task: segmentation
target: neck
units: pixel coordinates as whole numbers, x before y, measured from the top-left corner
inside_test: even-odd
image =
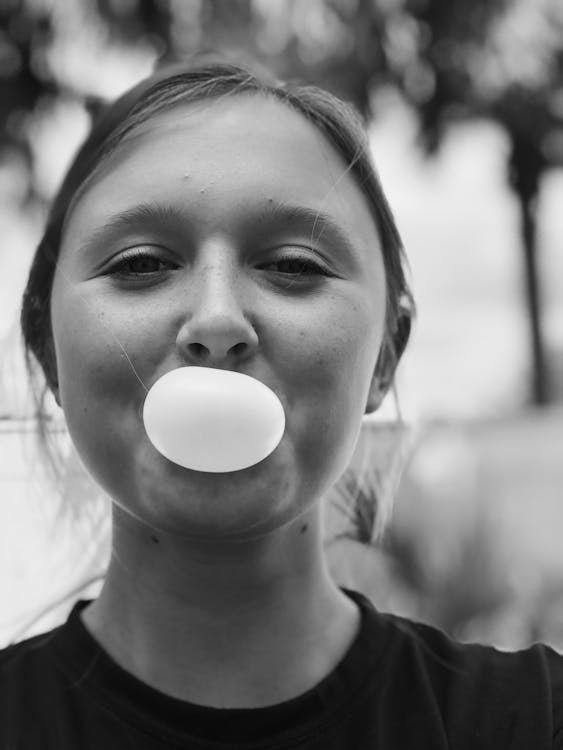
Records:
[[[331,580],[324,561],[319,508],[315,506],[307,515],[267,536],[244,542],[197,543],[158,532],[158,538],[121,511],[114,511],[113,554],[100,597],[84,612],[83,619],[92,634],[122,667],[148,684],[172,696],[195,703],[220,707],[255,707],[282,702],[303,693],[325,677],[343,657],[357,632],[359,615],[356,607]]]

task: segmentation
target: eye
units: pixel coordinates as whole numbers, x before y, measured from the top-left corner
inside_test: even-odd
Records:
[[[329,276],[328,272],[324,267],[307,257],[295,255],[289,255],[277,259],[265,265],[265,267],[276,266],[281,270],[277,271],[284,276],[318,275]]]
[[[113,265],[108,272],[108,275],[123,278],[134,278],[145,277],[161,273],[166,270],[177,268],[177,265],[169,261],[164,260],[154,253],[147,249],[133,248],[122,254],[118,262]]]

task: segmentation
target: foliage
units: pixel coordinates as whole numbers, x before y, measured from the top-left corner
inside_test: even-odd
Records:
[[[451,118],[488,114],[511,130],[527,134],[538,143],[548,139],[542,165],[562,157],[551,132],[562,125],[552,100],[561,84],[563,41],[541,50],[546,62],[539,74],[526,80],[512,79],[504,56],[518,52],[517,46],[503,45],[503,25],[518,4],[515,0],[326,0],[285,0],[281,2],[258,0],[216,0],[181,2],[170,0],[78,0],[70,5],[58,0],[4,0],[0,6],[0,108],[1,147],[15,147],[28,156],[26,118],[55,97],[73,96],[94,107],[97,93],[69,84],[65,71],[53,64],[53,50],[66,43],[72,15],[81,19],[81,36],[95,36],[100,50],[112,47],[150,47],[158,61],[176,60],[201,50],[220,50],[263,60],[284,74],[322,83],[353,102],[367,118],[373,113],[374,94],[381,86],[394,85],[418,111],[424,144],[430,151],[437,147]],[[563,19],[547,3],[544,13],[536,12],[535,23],[562,29]]]

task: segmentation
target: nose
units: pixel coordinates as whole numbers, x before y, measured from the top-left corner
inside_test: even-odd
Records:
[[[187,313],[177,335],[177,346],[181,359],[191,365],[232,368],[239,360],[248,358],[258,347],[258,337],[256,331],[247,318],[240,299],[243,291],[239,272],[232,260],[226,259],[224,253],[214,261],[207,261],[200,269],[194,268],[185,299],[185,307]]]

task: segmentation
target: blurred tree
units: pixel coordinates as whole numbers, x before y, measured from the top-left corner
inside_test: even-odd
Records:
[[[48,99],[57,95],[57,84],[44,74],[40,62],[42,53],[52,40],[53,32],[51,15],[45,10],[30,7],[16,0],[2,0],[0,7],[0,156],[6,157],[8,155],[22,162],[30,178],[33,169],[32,151],[26,132],[26,126],[39,101]],[[33,181],[29,179],[30,197],[33,192]]]
[[[450,124],[467,118],[488,117],[501,125],[511,143],[506,172],[519,203],[533,369],[531,400],[537,405],[549,402],[551,394],[541,322],[541,301],[536,242],[536,210],[542,175],[551,165],[563,163],[563,11],[559,0],[372,0],[129,0],[74,0],[0,0],[0,154],[20,160],[30,176],[28,199],[41,199],[33,179],[32,121],[55,107],[59,98],[77,99],[93,114],[102,103],[102,95],[91,87],[91,78],[81,84],[70,78],[64,64],[55,65],[53,51],[68,41],[68,17],[81,12],[84,18],[71,43],[79,46],[82,35],[96,36],[99,56],[111,48],[150,48],[158,62],[172,61],[202,50],[220,50],[264,61],[281,75],[319,83],[354,103],[367,119],[374,115],[378,90],[392,85],[412,106],[419,116],[421,144],[430,156],[438,151]]]
[[[563,106],[563,6],[556,0],[539,0],[533,4],[520,0],[464,0],[428,2],[424,0],[406,0],[405,7],[418,27],[416,52],[409,61],[399,85],[420,114],[422,140],[429,154],[438,148],[447,125],[462,118],[486,117],[501,125],[509,140],[507,175],[520,207],[522,247],[524,252],[524,276],[529,323],[532,367],[531,400],[534,405],[547,404],[552,399],[553,389],[549,376],[541,318],[542,309],[538,262],[536,214],[542,175],[549,167],[563,164]],[[413,85],[407,71],[414,62],[427,72],[425,85]]]

